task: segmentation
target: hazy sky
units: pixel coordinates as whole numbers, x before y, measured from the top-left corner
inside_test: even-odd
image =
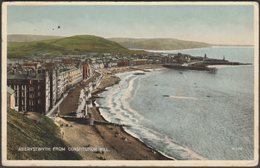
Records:
[[[8,6],[8,15],[7,20],[8,34],[32,34],[69,36],[83,34],[90,34],[105,37],[129,37],[156,38],[160,37],[165,38],[176,38],[186,40],[190,40],[206,42],[218,44],[253,44],[254,33],[253,30],[253,6],[236,5],[232,6],[175,6],[171,5],[159,6],[108,6],[71,6]]]

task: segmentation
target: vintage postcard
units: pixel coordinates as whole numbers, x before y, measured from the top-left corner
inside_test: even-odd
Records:
[[[199,167],[216,166],[257,166],[259,161],[259,109],[258,105],[259,55],[259,7],[257,2],[65,2],[25,2],[2,2],[2,96],[1,108],[2,130],[2,166],[9,166],[163,166],[190,166]]]

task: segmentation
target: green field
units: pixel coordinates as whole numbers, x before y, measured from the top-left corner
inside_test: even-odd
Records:
[[[7,159],[10,160],[59,160],[82,159],[79,155],[75,153],[67,151],[62,152],[54,151],[18,151],[19,147],[66,147],[65,143],[60,137],[60,133],[59,129],[52,120],[42,115],[39,122],[37,123],[33,120],[26,117],[22,114],[14,111],[8,108],[7,115]]]

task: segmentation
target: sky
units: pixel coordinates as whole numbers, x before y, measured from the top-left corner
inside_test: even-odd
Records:
[[[83,34],[87,34],[99,36],[107,38],[114,37],[149,38],[175,38],[185,40],[205,42],[215,44],[228,44],[251,45],[254,43],[254,7],[251,5],[223,5],[219,6],[213,5],[209,6],[159,5],[133,5],[97,5],[93,6],[87,5],[70,5],[64,6],[60,5],[50,6],[24,6],[12,5],[7,7],[7,30],[8,34],[28,34],[47,35],[70,36]]]

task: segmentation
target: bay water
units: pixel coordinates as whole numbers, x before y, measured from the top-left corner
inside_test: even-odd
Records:
[[[100,95],[105,99],[99,99],[97,103],[103,106],[109,107],[109,109],[100,109],[102,115],[109,121],[131,126],[124,128],[127,132],[136,137],[149,146],[172,158],[182,160],[198,159],[217,160],[249,160],[253,159],[254,96],[254,70],[253,65],[241,66],[219,66],[216,74],[199,71],[182,71],[170,69],[162,69],[152,70],[144,75],[135,75],[134,72],[129,72],[117,74],[121,79],[120,83],[111,87]],[[175,53],[179,52],[199,56],[206,54],[210,58],[217,58],[222,59],[224,55],[226,60],[248,63],[254,63],[254,47],[214,47],[212,48],[206,48],[176,51],[159,51],[163,52]]]

